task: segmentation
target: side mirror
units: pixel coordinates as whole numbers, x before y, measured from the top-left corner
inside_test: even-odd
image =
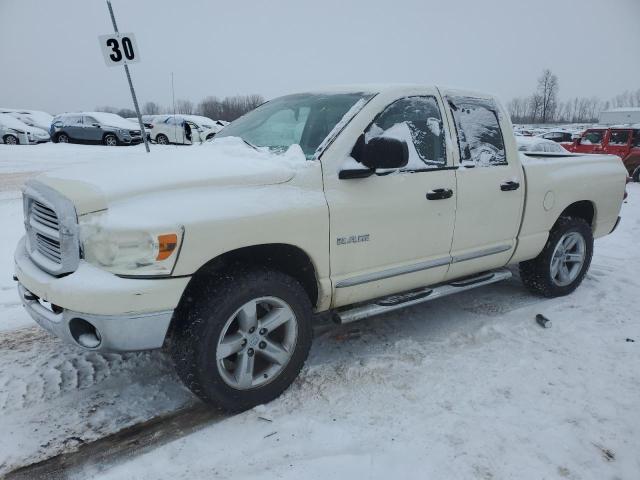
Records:
[[[93,123],[92,126],[94,127],[101,128],[101,125],[98,123]]]
[[[351,153],[352,158],[367,168],[343,169],[339,171],[339,179],[350,179],[365,178],[374,174],[377,168],[386,169],[394,169],[401,168],[407,165],[409,156],[407,143],[401,140],[387,137],[375,137],[371,139],[366,144],[364,133],[359,137]]]
[[[365,166],[372,170],[379,169],[394,169],[401,168],[407,165],[409,157],[408,146],[405,141],[388,137],[374,137],[364,144],[360,161]]]

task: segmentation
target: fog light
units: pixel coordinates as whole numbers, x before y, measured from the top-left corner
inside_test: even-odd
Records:
[[[85,320],[80,318],[73,318],[69,323],[70,332],[74,340],[83,347],[91,349],[97,348],[101,343],[101,337],[99,332],[92,324]]]

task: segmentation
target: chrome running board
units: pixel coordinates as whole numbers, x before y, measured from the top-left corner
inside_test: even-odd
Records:
[[[512,272],[504,268],[469,277],[432,287],[427,287],[400,294],[393,295],[381,298],[371,303],[341,310],[334,311],[334,318],[337,323],[345,324],[410,306],[416,305],[457,293],[497,282],[508,279],[512,276]]]

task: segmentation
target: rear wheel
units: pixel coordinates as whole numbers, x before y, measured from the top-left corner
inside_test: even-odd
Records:
[[[275,399],[293,382],[306,360],[312,337],[310,301],[302,286],[293,278],[280,272],[258,267],[239,266],[232,270],[209,278],[194,279],[194,284],[176,312],[169,347],[178,373],[184,383],[199,397],[219,408],[229,411],[241,411]]]
[[[168,138],[167,136],[163,134],[159,134],[156,138],[156,142],[159,144],[166,145],[169,143]]]
[[[61,133],[57,135],[57,142],[60,143],[69,143],[70,140],[67,134],[63,133]]]
[[[109,146],[116,146],[117,144],[117,138],[115,135],[111,134],[106,134],[103,140],[104,145]]]
[[[632,175],[633,180],[636,182],[640,182],[640,166],[638,166],[634,171]]]
[[[569,217],[561,217],[556,223],[542,252],[534,259],[520,263],[520,275],[523,282],[531,291],[547,297],[554,297],[566,295],[574,291],[580,284],[589,268],[593,252],[593,237],[590,225],[583,218]]]
[[[13,136],[15,135],[5,135],[3,139],[5,144],[13,145],[17,145],[19,143],[17,137]]]

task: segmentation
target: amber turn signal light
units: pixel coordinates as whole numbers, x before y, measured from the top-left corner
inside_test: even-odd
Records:
[[[159,247],[158,254],[155,260],[164,260],[168,258],[173,252],[177,246],[177,234],[164,234],[158,236],[158,241]]]

